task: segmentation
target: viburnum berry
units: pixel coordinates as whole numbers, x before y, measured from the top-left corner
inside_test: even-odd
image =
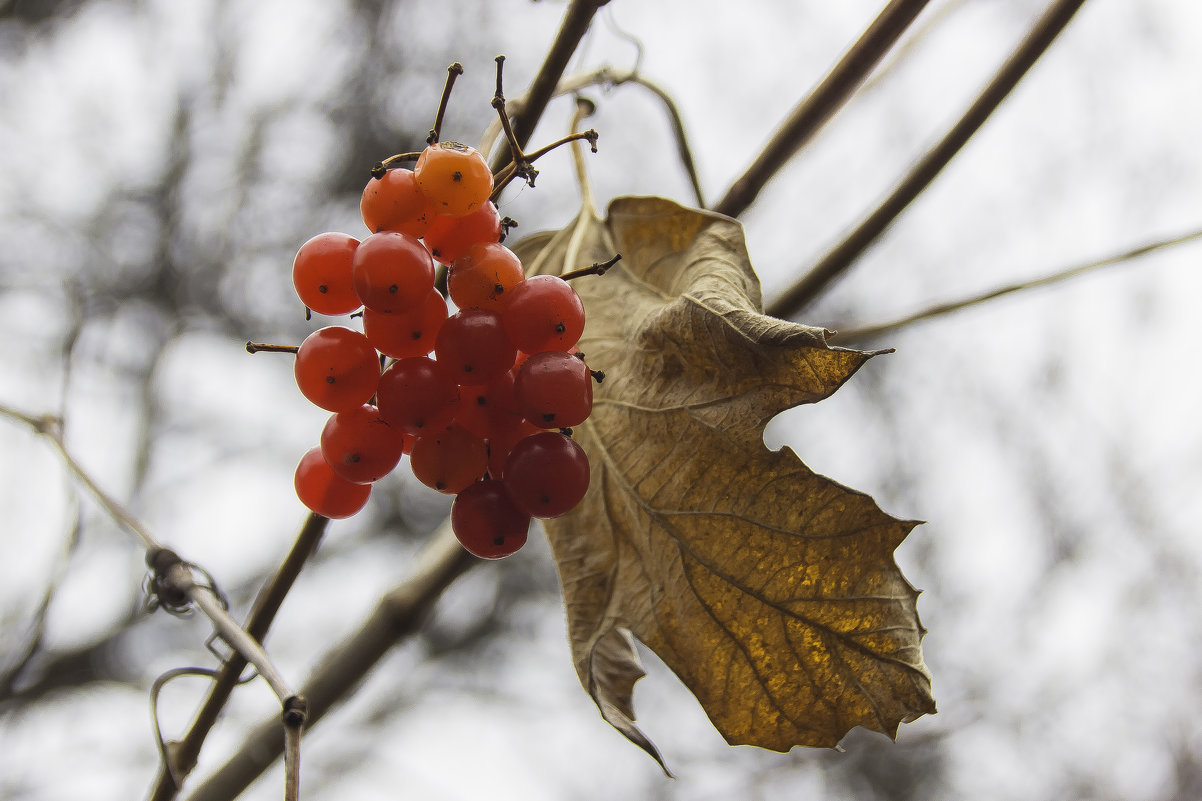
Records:
[[[363,334],[341,326],[330,326],[315,331],[304,340],[297,351],[294,371],[297,384],[303,395],[318,407],[334,412],[351,410],[365,403],[375,394],[380,375],[379,356]]]
[[[382,231],[363,239],[356,251],[352,265],[352,280],[354,289],[364,306],[380,313],[391,313],[408,311],[424,300],[434,285],[435,273],[432,257],[424,245],[415,237],[397,231]]]
[[[386,171],[380,178],[372,177],[362,192],[360,209],[363,220],[368,229],[374,233],[382,231],[397,231],[416,237],[421,237],[425,235],[434,215],[433,207],[418,187],[412,171],[404,168],[394,168]]]
[[[429,145],[421,153],[414,168],[414,174],[418,187],[439,214],[455,217],[465,216],[487,203],[493,187],[491,170],[483,156],[472,147],[456,142],[444,141]]]
[[[498,243],[501,233],[501,219],[495,204],[488,202],[476,210],[462,217],[453,217],[438,215],[433,218],[424,236],[425,241],[435,259],[445,265],[464,255],[475,244]]]
[[[458,423],[452,423],[441,430],[429,432],[417,437],[410,455],[410,465],[414,474],[422,483],[441,492],[456,494],[484,476],[488,462],[487,449],[483,440]]]
[[[377,404],[385,420],[405,433],[417,436],[427,431],[438,431],[453,421],[459,398],[459,389],[452,374],[442,364],[425,357],[399,359],[385,370],[378,383]]]
[[[522,511],[538,518],[555,518],[567,513],[580,502],[588,488],[590,477],[590,469],[588,459],[582,447],[571,438],[559,432],[542,431],[523,439],[514,446],[505,461],[504,482],[510,496]]]
[[[480,558],[497,559],[513,554],[526,543],[531,517],[518,509],[500,482],[485,480],[470,485],[458,494],[451,507],[451,524],[456,537],[466,550]]]
[[[320,448],[316,447],[309,450],[300,461],[294,475],[294,486],[298,497],[305,506],[318,515],[333,519],[339,519],[353,516],[366,505],[372,485],[349,482],[335,474],[322,455]]]
[[[459,385],[472,385],[485,384],[509,370],[516,358],[516,349],[506,336],[499,314],[482,309],[462,309],[449,317],[438,333],[434,350],[437,360],[451,371]]]
[[[543,351],[529,356],[522,364],[515,377],[515,395],[517,407],[528,421],[541,428],[552,429],[571,427],[582,423],[592,412],[592,374],[583,360],[572,354],[561,351]]]
[[[405,449],[404,435],[385,420],[375,406],[365,404],[353,409],[332,415],[323,428],[320,438],[320,449],[325,460],[339,477],[354,483],[371,483],[384,477],[396,467]]]
[[[585,321],[584,306],[576,292],[567,281],[553,275],[535,275],[513,287],[502,313],[506,334],[519,350],[529,354],[549,350],[567,350],[575,344],[583,332]]]
[[[460,402],[456,414],[456,421],[486,440],[500,433],[514,429],[524,420],[517,408],[514,392],[514,378],[511,372],[507,371],[485,384],[460,386]]]
[[[379,352],[394,358],[425,356],[433,350],[437,335],[448,316],[447,304],[437,289],[431,288],[424,299],[410,310],[388,314],[365,308],[363,315],[364,333],[368,340]]]
[[[294,259],[292,276],[295,291],[306,307],[317,313],[330,316],[349,314],[363,305],[354,291],[351,278],[353,257],[360,241],[350,235],[334,232],[328,232],[313,237],[302,245]]]
[[[485,243],[472,246],[451,264],[448,280],[448,292],[451,298],[460,309],[471,308],[487,308],[500,311],[508,299],[508,292],[525,280],[524,271],[520,260],[511,250],[498,243]]]

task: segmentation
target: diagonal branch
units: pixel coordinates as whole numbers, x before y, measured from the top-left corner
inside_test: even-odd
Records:
[[[934,179],[989,117],[1066,26],[1086,0],[1055,0],[1045,11],[1024,40],[999,69],[991,81],[944,137],[906,174],[896,189],[849,234],[833,248],[802,278],[765,309],[768,314],[783,318],[792,317],[817,297],[828,284],[848,269],[857,257],[874,242],[892,222]]]
[[[260,642],[264,639],[278,611],[306,561],[316,549],[329,521],[323,517],[311,514],[306,520],[291,550],[276,572],[260,592],[253,605],[244,628],[249,636]],[[237,684],[248,662],[235,652],[223,664],[206,699],[186,735],[173,746],[176,770],[180,776],[186,776],[193,768],[205,740]],[[168,770],[161,770],[151,795],[151,801],[168,801],[178,793],[179,788]]]
[[[1161,249],[1191,242],[1202,238],[1202,229],[1196,229],[1187,233],[1143,245],[1088,263],[1061,270],[1038,278],[1015,283],[958,300],[935,305],[929,308],[892,321],[839,332],[830,336],[829,340],[844,345],[849,342],[861,341],[904,328],[915,323],[941,316],[1021,291],[1049,285],[1080,276],[1104,267],[1115,266]]]
[[[713,210],[736,218],[747,209],[770,180],[791,157],[796,154],[847,101],[927,4],[928,0],[892,0],[876,18],[822,81],[792,112],[772,139],[741,177],[734,182]]]
[[[331,649],[300,691],[308,702],[308,725],[313,724],[350,693],[396,643],[417,631],[432,606],[452,582],[479,561],[464,550],[454,538],[448,521],[436,531],[418,558],[412,577],[387,593],[357,632]],[[231,758],[196,789],[188,801],[223,801],[237,796],[285,751],[285,737],[275,717],[256,726]]]

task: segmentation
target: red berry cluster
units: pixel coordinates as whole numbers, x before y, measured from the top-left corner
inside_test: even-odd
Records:
[[[412,171],[397,167],[371,179],[363,192],[360,211],[372,234],[361,241],[342,233],[321,233],[301,246],[292,269],[296,291],[307,307],[326,316],[362,311],[363,332],[335,325],[313,332],[296,351],[295,374],[300,391],[316,405],[334,413],[321,432],[320,445],[302,458],[294,480],[299,499],[314,512],[334,519],[353,515],[365,505],[373,483],[392,471],[407,452],[414,475],[430,487],[456,496],[451,517],[455,533],[467,550],[486,559],[510,555],[524,544],[531,517],[554,518],[574,508],[588,488],[590,469],[584,450],[563,431],[584,421],[591,411],[593,375],[575,346],[584,326],[584,308],[574,289],[560,277],[538,276],[527,279],[517,255],[500,243],[502,224],[490,197],[494,183],[486,161],[474,148],[442,141],[425,148]],[[447,291],[458,309],[453,315],[435,285],[435,260],[449,266]]]

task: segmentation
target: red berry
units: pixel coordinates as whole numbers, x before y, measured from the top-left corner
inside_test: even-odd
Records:
[[[315,331],[304,340],[298,350],[294,370],[297,383],[303,395],[318,407],[334,412],[351,410],[366,402],[375,394],[380,375],[379,356],[363,334],[344,327],[330,326]]]
[[[509,370],[516,356],[516,349],[505,335],[499,315],[490,311],[474,308],[461,310],[449,318],[438,333],[434,349],[437,360],[451,371],[460,385],[476,385],[488,383]]]
[[[567,350],[576,344],[584,329],[585,311],[580,298],[568,282],[556,276],[538,275],[521,282],[511,290],[502,315],[506,333],[519,349],[527,353],[534,353],[549,350]]]
[[[385,420],[406,434],[419,435],[427,431],[439,431],[453,420],[459,396],[459,390],[453,376],[444,366],[424,356],[397,360],[380,376],[377,394],[377,404]]]
[[[371,485],[348,482],[335,474],[321,453],[321,449],[316,447],[309,450],[300,461],[294,475],[294,485],[298,497],[305,506],[315,513],[331,519],[339,519],[352,516],[365,506],[370,495]]]
[[[489,202],[471,213],[461,217],[435,216],[431,222],[425,235],[425,241],[435,259],[444,264],[448,264],[464,255],[475,244],[497,243],[501,233],[501,219],[495,205]]]
[[[432,257],[427,249],[417,238],[400,232],[383,231],[371,235],[362,241],[356,251],[352,267],[352,278],[354,289],[364,306],[382,313],[402,312],[414,308],[425,298],[434,285],[435,273]]]
[[[410,465],[414,474],[421,482],[434,489],[449,494],[456,494],[484,476],[488,461],[487,451],[484,440],[457,423],[453,423],[440,431],[424,434],[416,439],[410,457]]]
[[[545,351],[530,355],[518,370],[515,379],[515,396],[518,408],[526,419],[535,425],[547,429],[571,427],[582,423],[592,412],[592,374],[582,359],[563,351]]]
[[[503,245],[496,243],[472,245],[465,254],[454,261],[451,266],[448,279],[448,291],[451,298],[460,309],[471,308],[486,308],[499,311],[508,299],[508,292],[524,280],[524,272],[521,262],[515,254]]]
[[[433,350],[436,337],[448,315],[447,305],[441,294],[435,289],[431,288],[424,299],[416,306],[410,310],[390,314],[377,312],[371,309],[363,309],[364,334],[374,347],[383,354],[396,358],[425,356]]]
[[[386,171],[382,177],[370,179],[364,189],[361,199],[361,215],[366,226],[374,233],[382,231],[399,231],[415,237],[422,237],[426,232],[434,213],[432,206],[418,188],[412,170],[396,168]]]
[[[395,468],[404,452],[404,435],[384,420],[375,406],[364,404],[354,409],[334,414],[326,423],[320,437],[321,452],[329,465],[338,476],[354,483],[371,483],[382,478]]]
[[[589,485],[590,469],[587,457],[581,446],[569,437],[559,432],[543,431],[525,438],[515,445],[506,460],[504,471],[504,484],[518,508],[534,517],[545,518],[559,517],[574,508],[583,497]]]
[[[362,305],[354,291],[351,278],[353,256],[359,244],[358,240],[346,234],[331,232],[317,235],[303,244],[296,255],[293,266],[293,281],[296,292],[306,307],[317,313],[330,316],[348,314],[355,311]]]
[[[520,549],[526,541],[531,517],[520,511],[509,497],[501,482],[485,480],[474,483],[458,494],[452,506],[451,513],[452,528],[457,538],[466,550],[481,558],[496,559],[508,556]]]

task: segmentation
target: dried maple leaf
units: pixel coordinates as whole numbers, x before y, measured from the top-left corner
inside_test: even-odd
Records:
[[[769,451],[761,440],[765,423],[779,411],[832,394],[871,354],[827,346],[823,330],[766,317],[738,222],[655,198],[619,198],[611,204],[606,222],[585,211],[568,229],[520,241],[514,248],[532,271],[557,273],[621,254],[623,259],[603,277],[587,276],[573,281],[589,312],[581,348],[592,368],[605,370],[590,419],[574,432],[593,464],[592,487],[576,511],[545,524],[564,590],[571,646],[577,672],[605,719],[663,763],[654,746],[634,723],[632,687],[643,674],[631,633],[656,653],[685,682],[727,741],[785,751],[796,745],[833,747],[855,725],[895,736],[900,723],[934,711],[915,602],[918,593],[899,572],[892,553],[915,524],[888,516],[868,497],[811,472],[791,450]]]

